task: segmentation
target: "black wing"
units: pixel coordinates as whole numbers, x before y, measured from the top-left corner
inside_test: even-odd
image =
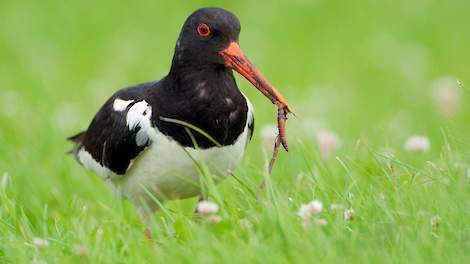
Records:
[[[145,110],[146,101],[134,95],[143,93],[136,93],[135,88],[128,88],[117,93],[110,98],[103,106],[95,116],[87,130],[68,139],[76,143],[76,146],[72,152],[80,163],[100,174],[100,173],[93,164],[85,164],[96,162],[102,167],[109,170],[115,174],[122,175],[126,173],[133,160],[150,144],[148,133],[139,118],[148,118],[150,121],[151,107]],[[93,162],[83,156],[89,154],[93,158]],[[116,105],[116,100],[121,100],[119,101]]]

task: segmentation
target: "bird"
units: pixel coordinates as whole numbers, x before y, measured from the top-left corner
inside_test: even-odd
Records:
[[[99,175],[114,192],[133,203],[141,220],[145,223],[149,223],[153,213],[159,209],[158,201],[187,198],[201,195],[201,175],[195,165],[199,162],[205,162],[211,173],[222,179],[239,164],[254,131],[254,108],[250,101],[238,88],[233,71],[238,72],[283,112],[290,112],[290,107],[282,96],[251,63],[239,46],[240,23],[236,15],[227,10],[214,7],[200,8],[191,14],[184,23],[177,41],[169,73],[158,81],[148,82],[118,90],[104,103],[92,120],[87,129],[69,138],[75,144],[71,152],[79,164]]]

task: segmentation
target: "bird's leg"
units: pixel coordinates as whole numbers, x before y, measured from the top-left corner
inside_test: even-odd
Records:
[[[153,238],[152,231],[146,226],[144,230],[144,232],[145,238],[149,241],[153,240]]]
[[[137,208],[137,212],[138,214],[140,219],[144,226],[144,232],[145,238],[149,241],[153,240],[152,232],[150,228],[152,214],[149,208],[147,208],[144,206],[140,206]]]

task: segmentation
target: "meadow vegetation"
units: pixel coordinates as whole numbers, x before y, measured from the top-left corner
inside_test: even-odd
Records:
[[[317,0],[269,1],[130,1],[22,1],[0,0],[0,263],[329,263],[470,263],[470,92],[470,48],[469,20],[470,1],[407,0],[361,1]],[[117,89],[142,82],[159,79],[168,72],[175,43],[184,19],[194,10],[204,6],[222,6],[237,14],[243,24],[239,43],[252,61],[289,101],[297,116],[288,120],[289,153],[281,151],[270,178],[265,169],[271,153],[275,108],[244,79],[237,77],[240,89],[252,100],[256,110],[255,134],[241,165],[221,184],[207,189],[211,203],[201,205],[212,218],[194,216],[197,198],[166,203],[164,209],[155,214],[153,248],[145,239],[142,226],[131,203],[115,198],[99,177],[79,166],[66,152],[72,147],[65,138],[85,128],[102,103]],[[264,178],[267,188],[257,188]]]

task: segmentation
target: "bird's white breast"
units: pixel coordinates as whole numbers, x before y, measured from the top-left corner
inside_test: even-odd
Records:
[[[135,202],[141,199],[147,200],[147,193],[146,189],[158,198],[163,199],[168,199],[185,198],[198,195],[200,191],[200,176],[195,163],[204,164],[209,168],[210,172],[218,177],[223,177],[239,163],[244,152],[249,136],[247,126],[244,131],[232,146],[214,147],[207,149],[196,149],[187,147],[183,147],[173,140],[164,135],[155,129],[152,136],[152,143],[146,151],[136,159],[129,170],[124,177],[112,181],[112,185],[116,188],[118,192]]]

